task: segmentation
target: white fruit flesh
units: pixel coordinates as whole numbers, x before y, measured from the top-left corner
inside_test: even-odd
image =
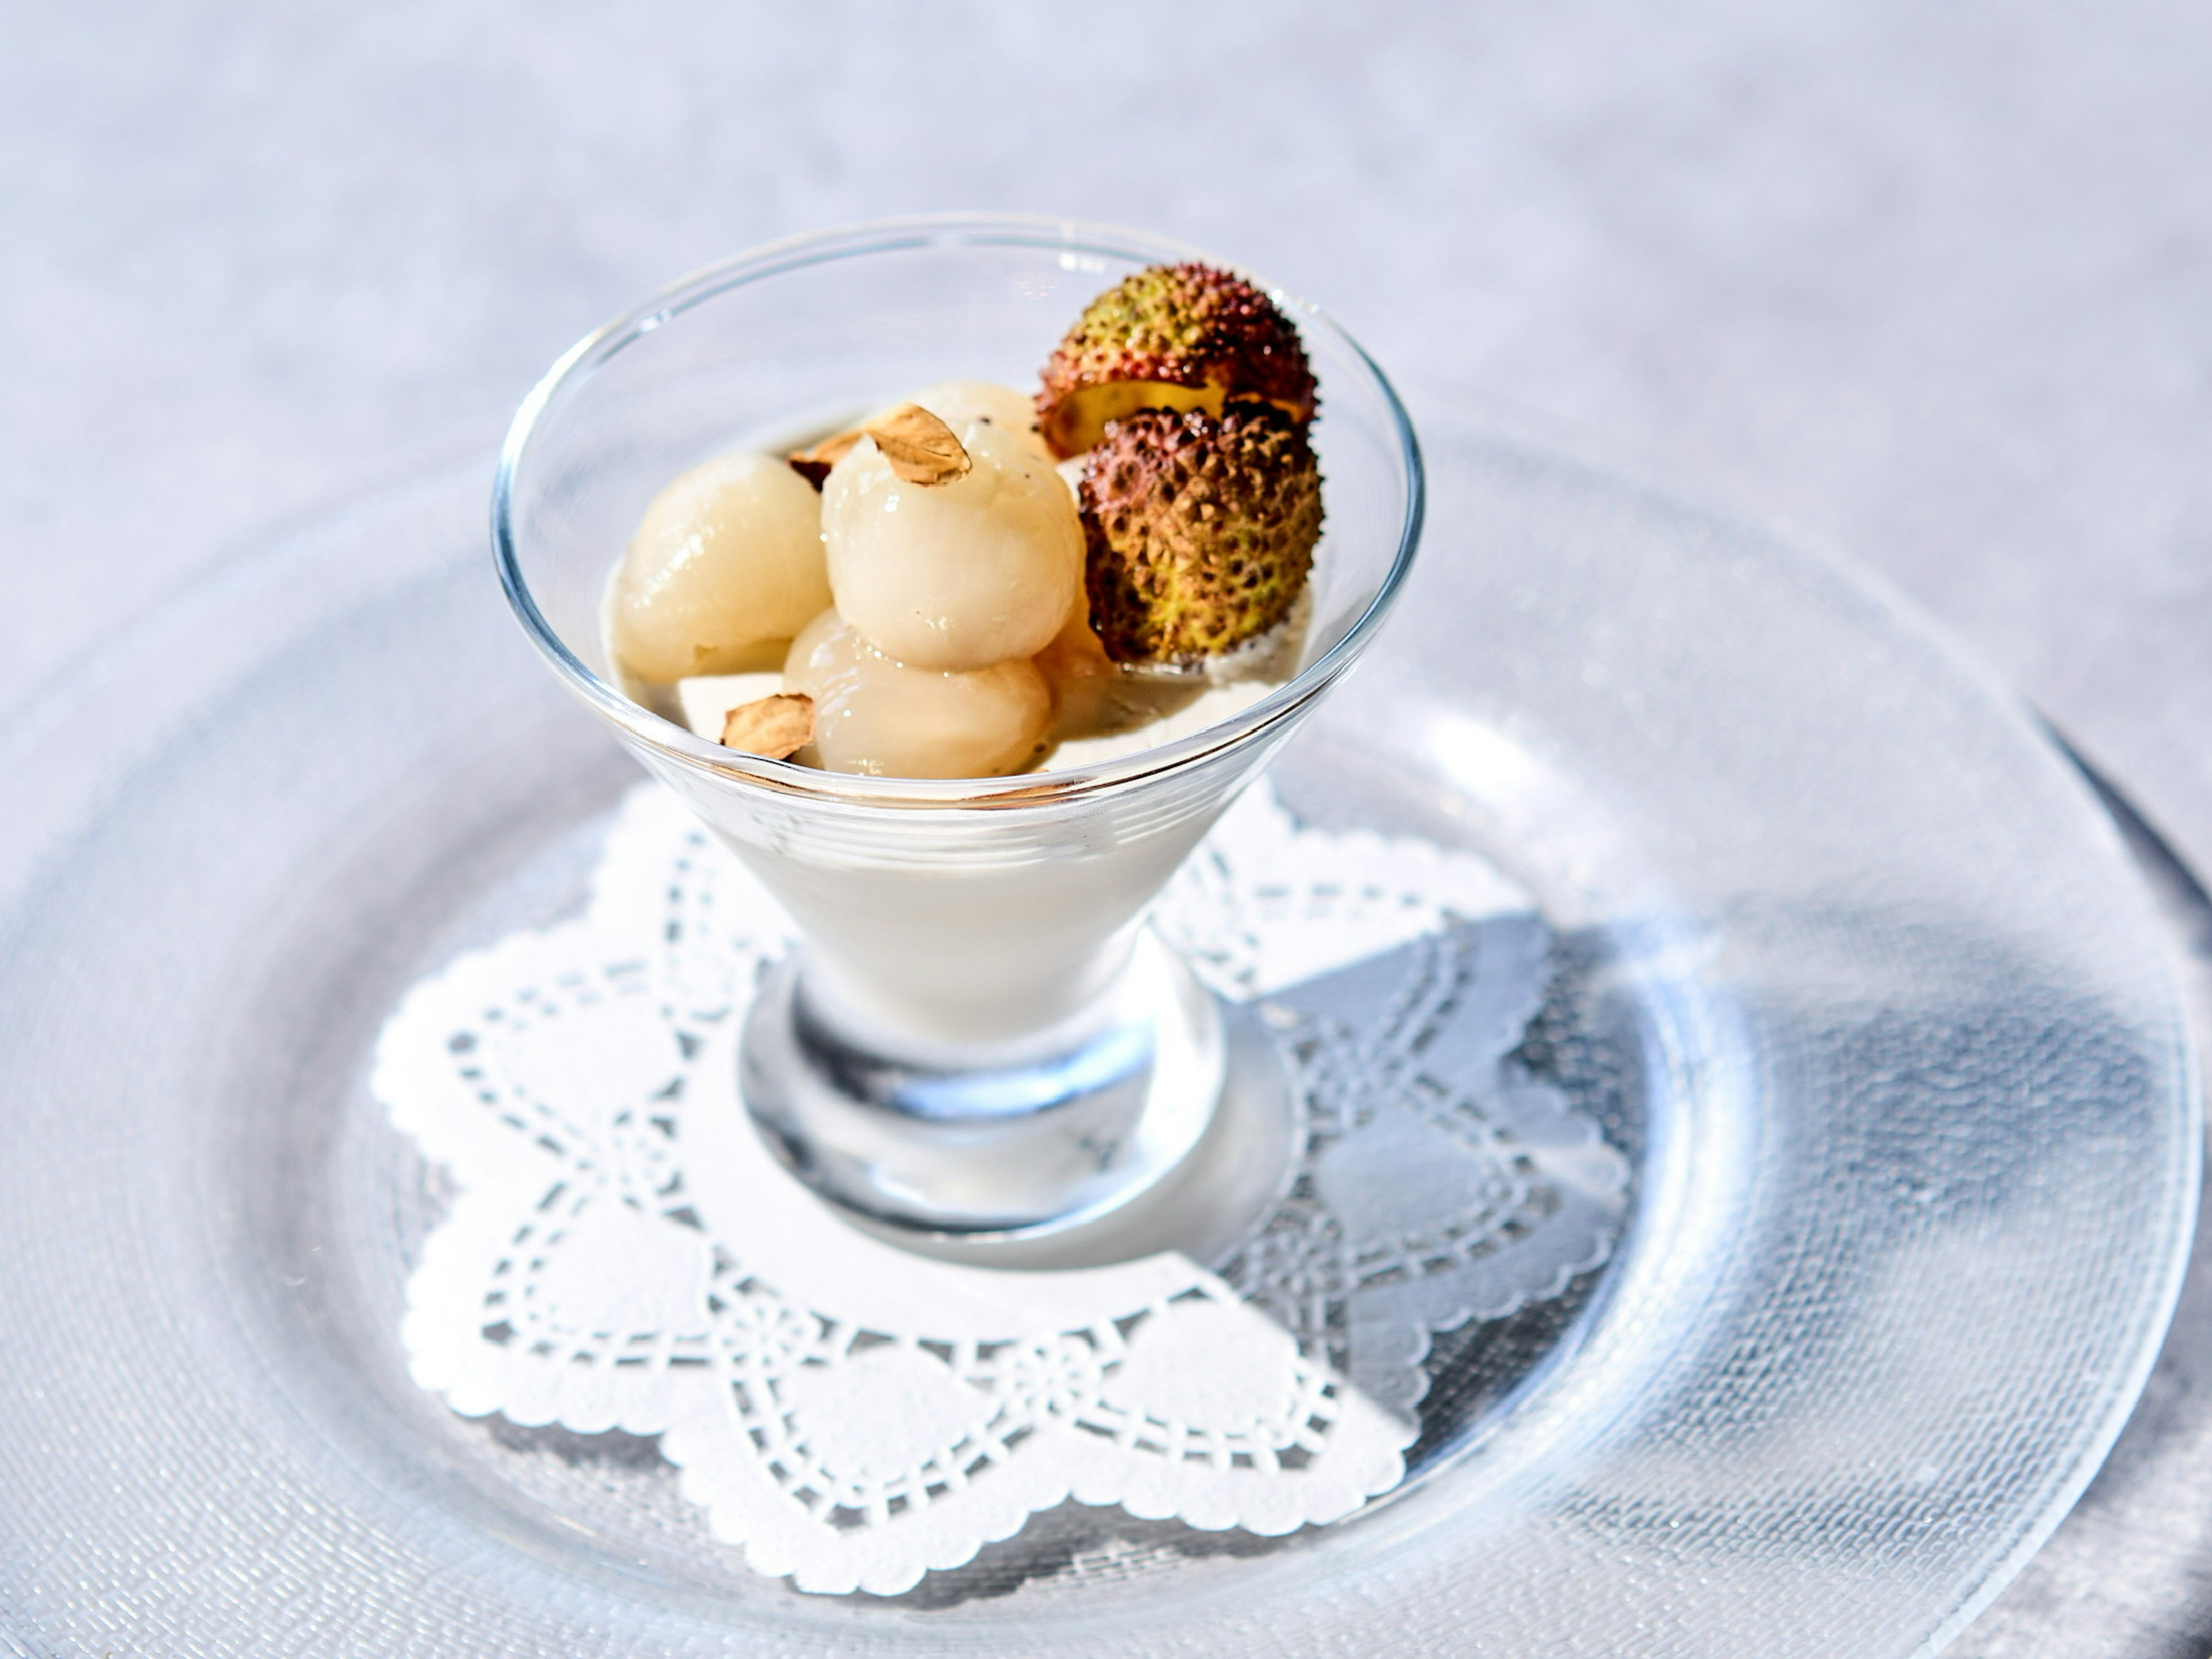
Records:
[[[741,453],[720,457],[675,479],[649,505],[619,568],[607,617],[611,646],[627,669],[646,679],[661,683],[755,667],[763,644],[787,640],[831,601],[821,535],[819,497],[781,459]]]
[[[902,481],[871,441],[864,440],[836,465],[825,482],[821,510],[830,582],[838,611],[879,652],[912,668],[970,672],[1036,653],[1055,635],[1073,609],[1081,588],[1085,544],[1074,501],[1049,462],[988,422],[970,421],[955,428],[974,465],[967,477],[931,486]]]
[[[815,701],[816,742],[798,757],[830,771],[919,779],[986,777],[1018,770],[1030,763],[1048,741],[1053,712],[1052,692],[1042,674],[1025,659],[1002,662],[975,672],[944,672],[915,668],[890,660],[875,650],[834,610],[816,617],[794,640],[785,668],[783,690],[811,696]]]
[[[1011,387],[983,381],[957,380],[940,383],[916,394],[910,399],[957,429],[971,421],[983,421],[1018,440],[1024,447],[1048,464],[1053,459],[1038,429],[1033,398]]]

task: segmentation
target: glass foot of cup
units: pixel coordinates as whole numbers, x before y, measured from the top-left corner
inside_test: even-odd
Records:
[[[741,1083],[747,1110],[781,1162],[825,1198],[871,1221],[915,1232],[967,1237],[1035,1238],[1086,1224],[1126,1205],[1175,1169],[1204,1135],[1224,1085],[1225,1049],[1220,1007],[1179,959],[1148,932],[1140,937],[1124,979],[1079,1036],[1042,1053],[903,1054],[856,1040],[815,1006],[796,957],[775,969],[753,1000],[742,1046]]]

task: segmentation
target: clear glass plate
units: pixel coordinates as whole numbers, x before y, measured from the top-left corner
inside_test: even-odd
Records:
[[[1929,1650],[1960,1627],[2063,1514],[2119,1428],[2173,1304],[2196,1205],[2197,1105],[2184,1008],[2148,896],[2089,791],[2014,699],[1863,582],[1657,491],[1467,422],[1430,420],[1432,527],[1401,619],[1273,774],[1287,802],[1316,823],[1418,833],[1492,856],[1536,891],[1565,942],[1559,984],[1522,1055],[1600,1119],[1637,1168],[1631,1229],[1612,1261],[1539,1310],[1437,1339],[1423,1435],[1405,1488],[1346,1523],[1273,1540],[1068,1506],[898,1599],[805,1597],[714,1544],[652,1442],[459,1419],[409,1383],[397,1337],[405,1276],[443,1193],[367,1095],[368,1045],[403,988],[466,946],[575,908],[605,813],[635,773],[544,672],[505,615],[483,552],[482,476],[442,478],[280,538],[120,640],[0,732],[0,1634],[25,1653],[1151,1653],[1885,1656]]]

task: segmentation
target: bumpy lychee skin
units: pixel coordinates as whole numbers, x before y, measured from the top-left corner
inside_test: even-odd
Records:
[[[1037,404],[1040,429],[1054,453],[1065,458],[1080,454],[1100,441],[1106,423],[1146,409],[1201,410],[1218,417],[1227,399],[1254,398],[1274,405],[1300,425],[1310,419],[1317,404],[1315,378],[1296,328],[1264,294],[1240,276],[1192,261],[1139,271],[1093,300],[1046,365]]]
[[[1283,621],[1304,586],[1322,528],[1321,474],[1303,427],[1268,404],[1232,403],[1218,421],[1202,411],[1148,410],[1113,422],[1087,458],[1079,489],[1087,550],[1085,580],[1091,624],[1115,660],[1186,662],[1228,651]]]

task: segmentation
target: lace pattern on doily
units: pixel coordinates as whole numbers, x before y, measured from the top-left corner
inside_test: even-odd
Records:
[[[1156,924],[1223,995],[1261,1001],[1296,1078],[1303,1153],[1261,1226],[1213,1269],[1172,1254],[1085,1270],[1017,1273],[923,1259],[839,1221],[776,1164],[750,1132],[736,1093],[736,1041],[757,974],[789,946],[791,926],[763,890],[660,788],[644,786],[617,815],[581,919],[473,951],[411,991],[383,1033],[373,1085],[396,1123],[452,1174],[459,1194],[412,1277],[403,1337],[416,1380],[463,1413],[656,1437],[716,1535],[806,1591],[897,1593],[1066,1499],[1273,1534],[1342,1517],[1401,1479],[1431,1333],[1551,1293],[1608,1251],[1622,1212],[1626,1167],[1584,1118],[1504,1061],[1540,997],[1548,937],[1518,893],[1481,861],[1416,842],[1301,829],[1261,787],[1245,796],[1162,897]]]

